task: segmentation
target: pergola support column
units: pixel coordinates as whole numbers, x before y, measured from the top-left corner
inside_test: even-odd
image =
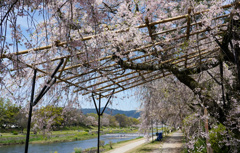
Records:
[[[38,96],[37,96],[35,100],[34,99],[34,95],[36,79],[37,69],[34,69],[34,73],[32,87],[31,99],[30,104],[29,115],[28,119],[27,132],[25,146],[25,153],[28,153],[29,140],[30,132],[31,122],[32,112],[33,106],[35,106],[47,92],[56,81],[56,77],[55,79],[54,77],[63,63],[64,60],[62,58],[60,62],[58,65],[53,73],[52,72],[51,79],[46,83],[50,86],[45,85],[42,89]]]
[[[94,95],[92,92],[92,97],[95,107],[98,117],[98,138],[97,153],[101,152],[100,151],[99,149],[100,147],[100,125],[101,127],[100,122],[100,118],[103,114],[107,106],[110,101],[111,98],[114,93],[114,90],[113,90],[109,98],[102,111],[101,110],[101,92],[99,95],[99,103],[98,108],[94,97]]]

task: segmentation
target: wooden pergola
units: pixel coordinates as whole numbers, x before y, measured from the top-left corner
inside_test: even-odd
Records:
[[[209,37],[207,29],[199,30],[193,30],[202,25],[201,21],[190,23],[195,20],[193,18],[210,10],[206,10],[201,12],[191,13],[191,9],[189,9],[188,14],[178,16],[149,23],[146,19],[146,23],[138,26],[136,28],[140,29],[144,28],[148,30],[148,37],[152,38],[157,36],[160,37],[164,34],[167,34],[178,31],[182,31],[183,33],[169,40],[159,41],[152,41],[152,43],[139,47],[124,51],[124,54],[135,53],[135,55],[126,60],[128,63],[137,62],[144,59],[144,63],[148,64],[154,62],[152,56],[162,54],[167,52],[171,52],[168,59],[164,60],[158,61],[158,65],[165,64],[173,64],[180,68],[193,68],[200,64],[208,62],[213,55],[218,53],[219,49],[220,49],[213,37],[216,36],[219,41],[221,40],[221,35],[224,31],[222,30]],[[92,93],[99,94],[100,92],[103,97],[109,96],[109,91],[115,89],[115,94],[144,84],[148,82],[162,78],[172,74],[165,70],[160,70],[156,71],[150,70],[136,70],[130,69],[126,70],[113,60],[114,55],[110,55],[87,61],[74,65],[69,62],[69,58],[76,56],[80,56],[85,53],[82,51],[78,51],[73,55],[69,54],[69,55],[60,56],[50,59],[51,62],[56,62],[64,58],[64,64],[58,71],[59,75],[54,77],[58,79],[57,83],[63,82],[71,86],[77,87],[74,92],[84,91],[81,93],[84,95]],[[2,58],[7,58],[12,61],[21,63],[27,67],[35,69],[43,74],[41,76],[50,75],[48,72],[41,68],[41,65],[49,61],[45,61],[38,63],[31,64],[12,57],[13,54],[22,57],[39,52],[46,52],[53,47],[60,48],[69,44],[69,42],[61,42],[57,41],[50,45],[36,48],[29,50],[20,51],[17,53],[2,55]],[[184,20],[186,21],[184,26],[176,27],[155,33],[150,28],[154,26],[166,23],[174,24],[174,21],[178,21],[180,20]],[[108,64],[104,64],[95,69],[89,69],[85,72],[76,74],[70,72],[74,69],[85,67],[87,69],[88,65],[97,61],[103,63],[109,60]],[[140,54],[138,51],[155,47],[160,45],[164,43],[164,48],[157,51]],[[229,12],[215,18],[213,19],[216,21],[220,21],[229,17],[230,13]],[[81,41],[87,41],[94,38],[95,36],[82,37]],[[186,43],[191,40],[196,42],[195,45],[187,46]],[[209,51],[208,46],[215,44],[215,49]],[[117,33],[121,32],[123,33],[128,31],[129,29],[114,31],[112,31]],[[220,29],[220,28],[228,24],[224,23],[216,26]],[[227,9],[233,5],[226,5],[222,8]],[[171,45],[173,41],[175,45]],[[197,37],[197,40],[192,39]],[[92,77],[85,77],[90,76]]]

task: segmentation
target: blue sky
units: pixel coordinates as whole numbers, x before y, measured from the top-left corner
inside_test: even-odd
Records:
[[[133,88],[135,89],[131,89],[115,94],[116,98],[114,98],[112,99],[112,103],[108,105],[109,108],[121,110],[138,110],[140,106],[140,102],[136,95],[134,94],[135,92],[138,88]],[[95,108],[94,103],[91,98],[91,101],[81,102],[81,107],[84,108]],[[103,107],[108,99],[105,98],[101,100],[101,107]],[[98,104],[98,101],[97,102]]]

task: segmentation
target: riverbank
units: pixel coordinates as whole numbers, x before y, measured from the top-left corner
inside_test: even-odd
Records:
[[[119,145],[113,145],[113,147],[111,149],[107,150],[104,151],[107,153],[117,153],[122,152],[122,153],[132,149],[136,147],[145,143],[146,141],[146,139],[144,138],[136,138],[138,139],[131,140],[127,142],[124,142]]]
[[[76,130],[72,130],[56,131],[52,131],[52,132],[45,135],[31,133],[29,143],[33,144],[40,143],[46,143],[65,142],[71,141],[84,140],[94,138],[98,137],[97,136],[97,132],[96,128],[92,128],[94,129]],[[25,134],[14,135],[11,133],[1,133],[2,136],[0,138],[0,146],[3,145],[25,144]],[[138,129],[128,128],[111,128],[105,127],[101,129],[101,134],[116,133],[136,133]]]
[[[97,138],[93,138],[93,139],[82,140],[76,141],[67,142],[63,142],[39,144],[29,144],[29,148],[28,152],[31,153],[66,153],[83,152],[82,150],[86,150],[88,153],[91,152],[96,152],[97,148],[96,149],[97,143]],[[104,144],[117,143],[121,141],[131,140],[137,138],[139,134],[125,134],[125,136],[120,136],[123,134],[108,134],[106,135],[102,135],[100,138],[101,141],[100,146]],[[0,149],[0,153],[15,153],[24,152],[25,146],[24,144],[20,145],[11,145],[1,146]],[[103,147],[103,149],[108,149],[110,145],[107,145]],[[100,150],[103,150],[101,146]]]
[[[134,138],[135,139],[121,141],[114,143],[109,143],[103,146],[100,146],[100,151],[103,153],[108,153],[115,149],[117,149],[127,145],[128,144],[132,144],[132,143],[144,140],[146,139],[141,136],[140,137]],[[81,150],[82,153],[95,152],[97,151],[97,147],[93,147],[91,148],[90,148],[83,150],[79,148],[74,148],[77,150],[75,151],[80,150]]]

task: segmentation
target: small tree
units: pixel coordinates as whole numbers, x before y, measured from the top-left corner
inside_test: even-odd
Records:
[[[108,117],[109,115],[104,113],[101,117],[100,123],[101,121],[101,126],[109,126],[110,122]]]
[[[91,126],[89,125],[96,126],[97,124],[97,120],[95,119],[96,118],[92,116],[88,116],[87,119],[86,125]]]
[[[19,107],[15,104],[13,104],[10,100],[6,100],[2,98],[0,98],[0,127],[4,128],[11,127],[9,126],[15,125],[16,127],[16,116],[18,115],[20,108],[21,107]]]
[[[18,126],[18,128],[20,128],[23,134],[24,127],[25,128],[27,128],[27,122],[28,120],[26,116],[27,116],[27,113],[23,110],[25,109],[21,109],[17,115],[16,116],[16,122]]]
[[[42,131],[44,135],[46,132],[50,132],[48,131],[53,130],[53,128],[57,126],[61,126],[63,123],[64,119],[62,115],[62,110],[64,110],[60,107],[55,107],[51,105],[47,105],[49,106],[43,107],[35,112],[34,113],[33,117],[34,125],[34,130],[36,130],[37,129]]]
[[[109,115],[108,117],[109,121],[109,125],[114,127],[118,125],[116,124],[118,124],[116,119],[115,116]]]
[[[129,125],[128,121],[128,117],[124,114],[116,114],[115,117],[117,121],[118,122],[120,127],[125,127]]]

